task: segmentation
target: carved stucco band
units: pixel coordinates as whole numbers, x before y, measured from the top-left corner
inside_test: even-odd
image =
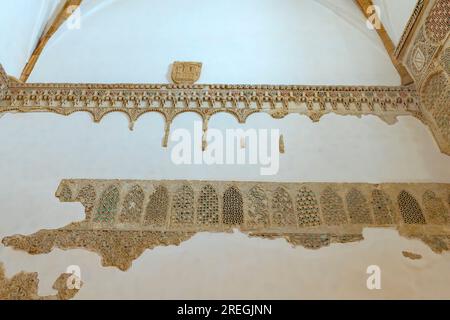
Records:
[[[195,112],[202,117],[206,133],[209,118],[220,111],[233,114],[240,123],[244,123],[251,114],[258,112],[265,112],[276,118],[281,118],[291,113],[303,114],[318,122],[324,114],[333,113],[344,115],[374,115],[391,124],[396,122],[398,116],[412,115],[421,119],[415,87],[374,87],[330,86],[228,85],[172,85],[156,84],[150,85],[122,84],[25,84],[7,78],[4,71],[1,76],[4,82],[0,94],[0,113],[11,112],[51,112],[67,115],[80,111],[92,113],[94,121],[98,122],[109,112],[123,112],[129,117],[131,129],[136,120],[142,115],[149,112],[158,112],[164,116],[166,123],[163,145],[166,146],[172,120],[179,114],[186,112]]]
[[[410,41],[411,37],[417,26],[419,20],[423,12],[424,7],[427,5],[429,0],[418,0],[412,14],[405,28],[401,38],[394,52],[394,56],[398,59],[400,58],[405,49],[408,45]]]
[[[403,236],[421,239],[438,253],[450,249],[450,184],[405,184],[317,183],[282,183],[203,181],[77,180],[63,180],[55,195],[63,202],[80,202],[85,206],[86,219],[55,230],[42,230],[30,236],[13,236],[3,239],[2,244],[34,254],[48,253],[55,248],[67,249],[82,248],[101,254],[103,266],[115,266],[125,271],[144,251],[158,246],[177,245],[189,239],[198,232],[230,232],[235,228],[252,236],[266,238],[285,238],[289,243],[316,249],[334,242],[349,242],[363,240],[362,231],[364,227],[383,227],[396,228]]]
[[[4,94],[6,94],[6,92],[8,85],[8,81],[9,83],[8,77],[2,65],[0,63],[0,92],[1,96],[0,97],[0,101],[4,99]]]

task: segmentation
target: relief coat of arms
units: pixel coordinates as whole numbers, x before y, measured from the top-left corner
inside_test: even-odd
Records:
[[[172,72],[171,76],[174,83],[177,84],[193,84],[199,80],[201,72],[202,67],[202,63],[198,62],[174,62],[172,68]]]

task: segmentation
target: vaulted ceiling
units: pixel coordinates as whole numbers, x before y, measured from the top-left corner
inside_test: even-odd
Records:
[[[173,60],[199,60],[206,64],[201,82],[242,83],[379,84],[391,85],[402,82],[404,76],[388,52],[397,44],[417,0],[331,0],[230,0],[224,1],[182,0],[5,0],[1,2],[4,9],[0,14],[0,61],[9,74],[25,81],[112,82],[167,82],[167,67]],[[378,5],[386,37],[367,27],[364,14],[364,3]],[[68,27],[67,7],[76,8],[79,4],[81,13],[80,28]]]

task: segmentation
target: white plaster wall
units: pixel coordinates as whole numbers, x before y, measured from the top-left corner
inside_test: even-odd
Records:
[[[7,114],[0,118],[0,136],[3,137],[0,150],[0,237],[15,234],[29,234],[43,228],[56,228],[84,218],[81,204],[61,204],[53,195],[62,178],[186,179],[351,182],[450,182],[450,158],[440,153],[429,130],[413,117],[400,118],[396,125],[389,126],[374,117],[357,118],[328,115],[315,125],[306,117],[291,115],[282,120],[274,120],[263,114],[252,115],[245,125],[238,125],[231,116],[224,114],[213,116],[209,128],[278,128],[285,137],[286,153],[281,156],[280,171],[276,176],[260,177],[258,166],[175,166],[170,157],[173,142],[168,149],[162,149],[163,119],[155,114],[145,115],[136,123],[134,131],[129,131],[127,121],[122,114],[110,114],[99,124],[94,124],[88,115],[78,113],[68,117],[43,114]],[[153,11],[133,10],[121,1],[112,1],[110,5],[94,9],[83,25],[90,31],[82,37],[62,31],[45,52],[32,76],[35,81],[61,81],[164,82],[168,64],[176,59],[206,61],[202,82],[398,84],[397,75],[371,35],[352,28],[331,10],[323,6],[331,3],[310,1],[286,1],[287,7],[276,7],[274,1],[239,1],[213,2],[221,9],[228,9],[231,17],[216,15],[210,1],[197,1],[210,10],[204,22],[196,14],[189,25],[165,23],[156,42],[156,23],[168,21],[158,17],[169,11],[177,22],[195,1],[163,1]],[[70,265],[80,265],[85,285],[77,298],[450,298],[449,254],[437,255],[420,242],[400,238],[394,230],[377,230],[365,231],[366,241],[346,245],[338,244],[316,251],[290,247],[284,240],[249,239],[242,235],[200,234],[179,246],[146,251],[127,273],[111,268],[101,268],[98,255],[81,250],[55,251],[48,255],[32,256],[0,246],[0,261],[5,262],[8,276],[21,270],[40,272],[42,294],[50,294],[52,282]],[[369,291],[366,287],[366,267],[377,263],[382,269],[382,291]],[[211,37],[206,30],[230,18],[226,28],[235,37]],[[174,120],[173,128],[190,128],[197,115],[184,114]],[[258,49],[264,37],[256,31],[273,29],[270,40],[288,47],[278,47],[267,41],[263,50]],[[401,255],[404,249],[424,255],[423,261],[409,261]],[[370,55],[366,67],[361,67],[360,55],[344,56],[355,49]],[[125,36],[120,29],[130,24],[138,34]],[[137,21],[144,18],[155,27],[141,30]],[[313,17],[322,15],[335,19],[330,25]],[[189,41],[172,38],[178,31],[189,37]],[[128,20],[117,15],[121,8]],[[143,0],[125,1],[143,5]],[[288,24],[289,28],[281,27],[280,19]],[[174,6],[184,4],[181,11],[176,11]],[[337,27],[347,26],[341,35]],[[244,25],[252,26],[251,30],[242,30]],[[317,34],[312,26],[323,28]],[[295,18],[294,9],[298,9],[299,18]],[[311,48],[320,48],[314,55]],[[344,0],[334,4],[346,5]],[[269,19],[273,13],[278,20]],[[281,34],[284,41],[276,41]],[[250,16],[256,11],[260,16]]]
[[[29,234],[43,228],[56,228],[84,218],[81,204],[60,204],[53,194],[62,178],[185,179],[263,180],[278,181],[395,182],[450,182],[450,159],[440,153],[429,131],[415,118],[402,118],[395,126],[388,126],[372,116],[361,119],[329,115],[316,125],[305,117],[292,115],[283,120],[272,120],[263,115],[252,116],[244,127],[278,127],[285,136],[287,153],[282,155],[279,175],[261,178],[256,167],[240,166],[177,166],[170,162],[170,150],[160,148],[163,124],[158,115],[148,115],[138,122],[133,132],[128,130],[126,119],[119,114],[107,116],[101,124],[94,124],[87,114],[76,114],[68,118],[47,114],[28,114],[24,115],[6,115],[0,119],[0,135],[4,137],[1,150],[0,185],[1,220],[0,237],[18,233]],[[77,298],[375,298],[448,298],[450,285],[448,270],[450,254],[436,255],[420,241],[402,239],[393,230],[366,230],[364,242],[344,245],[336,245],[316,251],[292,248],[283,240],[250,239],[242,235],[200,234],[178,247],[167,247],[145,252],[126,273],[110,268],[101,268],[98,255],[81,250],[55,251],[48,255],[33,256],[0,246],[0,261],[4,261],[9,275],[21,270],[38,271],[42,280],[41,294],[50,294],[52,281],[70,265],[80,265],[85,286]],[[366,290],[366,268],[374,263],[382,268],[382,291]],[[237,127],[234,119],[221,113],[211,121],[211,128]],[[197,118],[189,113],[175,120],[174,127],[187,127]],[[423,260],[409,261],[402,256],[403,249],[424,255]]]

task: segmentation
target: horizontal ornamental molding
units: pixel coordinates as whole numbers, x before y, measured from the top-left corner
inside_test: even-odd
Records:
[[[317,86],[253,85],[181,85],[159,84],[25,84],[7,77],[3,71],[3,84],[0,94],[0,113],[13,112],[52,112],[63,115],[69,115],[76,112],[90,112],[95,122],[99,122],[107,114],[114,112],[123,112],[129,117],[130,129],[141,115],[151,112],[161,113],[166,121],[166,127],[163,146],[167,146],[167,142],[171,123],[176,116],[185,112],[194,112],[202,117],[205,133],[209,118],[217,113],[224,112],[232,114],[240,123],[244,123],[250,115],[259,112],[264,112],[277,119],[282,118],[291,113],[305,115],[316,121],[328,113],[359,116],[374,115],[391,124],[396,122],[398,116],[413,116],[422,119],[419,107],[419,100],[414,87]]]

